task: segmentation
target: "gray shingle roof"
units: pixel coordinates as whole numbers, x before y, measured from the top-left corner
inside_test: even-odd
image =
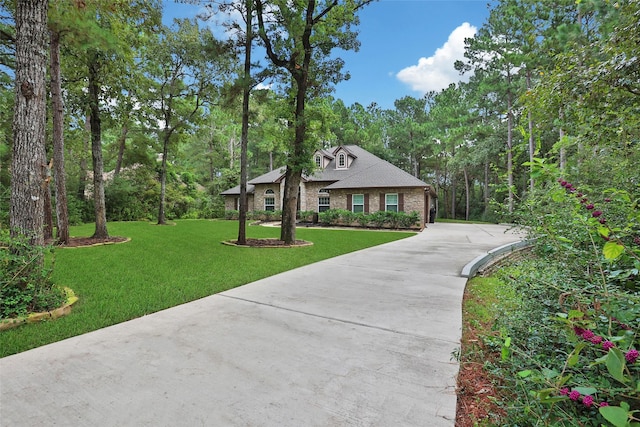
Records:
[[[308,176],[303,177],[306,181],[330,183],[324,188],[329,189],[345,189],[399,187],[428,187],[426,183],[388,162],[355,145],[348,145],[319,151],[325,155],[329,155],[332,160],[325,169],[319,170]],[[267,184],[279,182],[285,173],[285,168],[279,168],[248,181],[248,192],[253,192],[256,184]],[[337,169],[335,156],[341,147],[354,158],[352,162],[347,169]],[[239,185],[220,194],[225,195],[234,195],[239,194]]]
[[[426,187],[428,184],[384,160],[355,145],[349,145],[344,147],[351,154],[356,157],[351,164],[348,169],[336,169],[336,160],[332,160],[324,170],[316,172],[309,178],[313,181],[335,181],[324,188],[331,189],[367,188],[382,187]]]
[[[240,195],[240,185],[238,185],[230,189],[224,191],[219,194],[224,195]],[[253,194],[255,189],[255,185],[247,184],[247,194]]]
[[[247,182],[253,184],[265,184],[278,182],[285,174],[285,167],[280,167],[282,168],[277,168],[271,171],[252,179]]]

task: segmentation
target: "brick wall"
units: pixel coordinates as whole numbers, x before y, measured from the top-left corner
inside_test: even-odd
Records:
[[[378,211],[380,207],[380,195],[392,193],[403,194],[403,211],[407,213],[414,211],[419,213],[423,225],[426,219],[425,206],[425,193],[423,188],[371,188],[364,190],[333,190],[329,193],[331,209],[347,209],[347,194],[369,194],[369,214]],[[282,205],[282,193],[283,189],[281,185],[275,184],[257,185],[255,189],[254,195],[249,195],[248,206],[248,211],[259,210],[264,210],[265,191],[271,188],[274,192],[275,202],[275,210],[280,210]],[[300,200],[300,210],[318,212],[318,204],[319,190],[327,185],[328,183],[308,182],[301,185]],[[225,196],[225,210],[235,210],[235,202],[236,196]]]
[[[369,194],[369,213],[377,212],[380,208],[380,197],[381,193],[386,194],[392,193],[403,194],[404,202],[403,212],[409,213],[416,210],[420,216],[423,225],[425,221],[425,193],[423,188],[371,188],[364,190],[332,190],[330,193],[330,203],[331,209],[347,209],[347,194]],[[384,203],[384,194],[383,197],[383,205]]]
[[[325,187],[328,184],[325,182],[308,182],[301,186],[300,203],[300,210],[307,211],[313,211],[318,212],[318,199],[320,195],[319,190]]]
[[[282,206],[281,188],[279,184],[275,183],[273,184],[255,185],[254,196],[254,209],[250,210],[265,210],[265,206],[264,202],[266,197],[275,197],[275,210],[280,210]],[[274,191],[274,195],[265,195],[265,192],[269,189]]]
[[[225,211],[237,210],[238,204],[237,200],[239,199],[239,196],[224,196]],[[247,211],[254,211],[254,197],[251,193],[247,195],[248,206]]]

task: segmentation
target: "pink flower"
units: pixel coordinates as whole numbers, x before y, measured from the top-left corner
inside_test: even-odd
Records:
[[[601,224],[605,224],[606,223],[606,219],[604,217],[600,217],[599,220],[599,221]]]
[[[583,333],[584,331],[585,330],[577,326],[573,326],[575,327],[573,328],[576,335],[581,336]]]
[[[595,334],[590,330],[584,330],[581,335],[583,339],[588,340],[589,340],[595,336]]]
[[[630,349],[625,355],[625,359],[626,359],[628,363],[635,363],[635,362],[639,356],[639,352],[635,349]]]
[[[612,342],[608,340],[607,340],[602,343],[602,348],[607,351],[615,347],[615,344]]]
[[[605,401],[601,402],[599,405],[600,407],[604,407],[609,406],[609,403]]]
[[[595,217],[596,218],[601,216],[603,212],[597,210],[592,212],[592,217]]]
[[[580,396],[581,396],[579,392],[575,390],[574,390],[569,393],[569,398],[574,401],[575,401],[579,400]]]
[[[589,341],[594,344],[600,344],[603,340],[604,339],[600,336],[594,335]]]
[[[583,398],[582,403],[587,407],[591,407],[591,406],[594,402],[594,401],[593,397],[589,395],[585,395]]]
[[[588,204],[585,207],[587,208],[585,209],[592,210],[595,208],[594,204]]]
[[[565,396],[569,394],[569,389],[565,387],[565,388],[560,389],[559,393],[561,394],[559,395]]]

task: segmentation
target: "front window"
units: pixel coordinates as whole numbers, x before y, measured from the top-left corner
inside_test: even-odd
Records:
[[[362,194],[354,194],[352,197],[352,211],[355,213],[360,213],[364,212],[364,195]]]
[[[274,190],[268,188],[265,192],[264,206],[264,210],[267,211],[275,211],[275,194]]]
[[[390,194],[386,194],[385,197],[385,210],[387,211],[398,212],[398,195],[397,193],[394,193]]]
[[[275,211],[275,197],[265,197],[264,202],[265,211]]]
[[[316,155],[315,157],[315,161],[316,167],[320,168],[321,166],[321,160],[322,160],[320,155]]]
[[[330,209],[330,197],[328,196],[320,196],[318,199],[318,212],[324,212]]]

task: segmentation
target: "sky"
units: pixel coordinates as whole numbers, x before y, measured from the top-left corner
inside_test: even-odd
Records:
[[[452,66],[457,59],[464,59],[464,39],[473,36],[489,16],[488,0],[380,0],[367,6],[360,12],[359,39],[361,44],[358,52],[335,51],[336,55],[345,60],[345,69],[351,76],[350,80],[339,83],[332,95],[349,106],[357,102],[366,107],[374,103],[384,109],[393,109],[395,100],[408,96],[419,98],[429,91],[439,91],[458,81],[466,80],[469,76],[461,76]],[[172,17],[193,17],[197,12],[197,6],[165,0],[165,22],[169,23]]]

